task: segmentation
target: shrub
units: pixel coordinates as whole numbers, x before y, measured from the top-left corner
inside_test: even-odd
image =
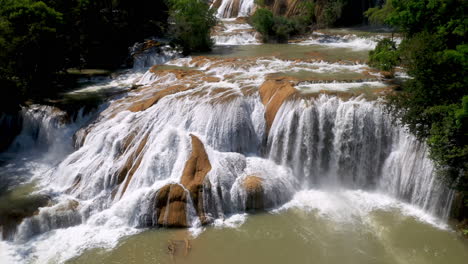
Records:
[[[383,6],[379,7],[369,8],[364,14],[368,19],[371,24],[378,25],[385,25],[387,24],[387,20],[390,15],[394,10],[392,2],[392,0],[387,0]]]
[[[181,47],[185,55],[195,51],[209,51],[214,44],[210,36],[211,28],[216,25],[216,19],[213,11],[205,1],[193,0],[168,0],[170,18],[169,19],[171,36],[173,37],[173,43]]]
[[[399,64],[399,55],[396,46],[395,42],[387,38],[386,38],[379,41],[375,49],[369,52],[369,65],[378,69],[386,71],[393,71],[394,67]]]
[[[273,14],[270,10],[263,8],[259,8],[255,12],[250,19],[250,21],[252,25],[258,32],[262,34],[264,43],[268,41],[269,37],[272,33],[272,31],[274,24],[274,18]]]

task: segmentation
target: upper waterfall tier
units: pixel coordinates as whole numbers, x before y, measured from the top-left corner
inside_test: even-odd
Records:
[[[255,5],[254,0],[214,0],[212,6],[213,8],[217,8],[217,16],[220,18],[228,18],[243,17],[247,17],[251,15],[254,10]]]

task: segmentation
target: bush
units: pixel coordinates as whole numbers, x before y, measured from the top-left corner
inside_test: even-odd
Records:
[[[375,49],[369,52],[369,65],[384,71],[393,71],[394,67],[399,64],[399,55],[396,46],[395,42],[387,38],[386,38],[379,41]]]
[[[214,44],[210,36],[211,28],[216,25],[216,18],[213,11],[205,1],[193,0],[168,0],[170,17],[169,16],[170,29],[170,33],[173,38],[174,43],[182,48],[184,54],[188,54],[195,51],[209,51]]]
[[[273,13],[269,10],[265,8],[260,8],[255,11],[255,13],[250,17],[250,22],[252,25],[258,32],[262,34],[263,39],[264,43],[268,41],[270,35],[272,35],[273,31],[273,27],[275,23],[274,21],[274,17]]]
[[[371,24],[378,25],[385,25],[387,24],[387,20],[390,15],[394,10],[392,3],[392,0],[387,0],[383,6],[379,7],[369,8],[364,14],[368,19]]]
[[[270,40],[274,40],[281,43],[287,42],[291,35],[300,34],[305,33],[308,26],[313,22],[314,14],[314,5],[310,2],[306,2],[302,4],[302,14],[294,17],[290,19],[283,16],[276,16],[269,10],[265,8],[260,8],[250,17],[250,23],[256,30],[262,34],[263,42],[267,42]]]
[[[317,18],[317,24],[322,27],[328,27],[333,26],[336,21],[341,17],[343,8],[345,4],[345,0],[326,0],[321,2],[323,10],[322,9]]]

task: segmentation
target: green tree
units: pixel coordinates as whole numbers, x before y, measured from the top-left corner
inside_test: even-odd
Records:
[[[460,0],[391,0],[392,8],[378,19],[400,30],[403,34],[404,38],[398,49],[399,60],[406,69],[411,78],[402,84],[402,91],[388,97],[388,108],[398,120],[408,127],[410,131],[420,139],[426,141],[430,148],[430,156],[434,160],[440,174],[452,187],[458,189],[468,197],[468,128],[466,116],[468,105],[468,46],[466,42],[468,23],[465,15],[468,7],[468,2]],[[382,56],[376,66],[384,64],[391,66],[395,64],[393,56]],[[370,10],[368,14],[378,14],[380,10]],[[383,47],[378,46],[373,55],[381,53],[377,50]]]
[[[369,52],[369,65],[377,68],[384,71],[393,71],[394,67],[399,64],[399,55],[396,47],[396,43],[388,38],[383,38],[385,39],[380,40],[377,45],[375,49]]]
[[[55,73],[63,68],[63,60],[60,56],[62,50],[60,46],[61,42],[57,38],[57,29],[63,24],[63,18],[62,14],[49,7],[43,2],[38,2],[26,0],[0,0],[0,82],[4,85],[3,88],[7,90],[7,97],[3,97],[5,101],[3,105],[17,104],[27,95],[35,94],[40,92],[40,88],[51,83]]]
[[[188,54],[195,51],[209,51],[213,45],[213,42],[210,35],[212,27],[216,25],[216,18],[213,11],[205,1],[195,0],[168,0],[169,10],[170,18],[169,16],[170,29],[169,31],[174,43],[182,48],[184,54]]]

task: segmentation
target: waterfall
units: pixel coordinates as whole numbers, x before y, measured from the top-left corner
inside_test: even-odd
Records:
[[[247,17],[250,16],[254,10],[255,5],[254,0],[215,0],[212,5],[212,7],[217,7],[217,16],[220,18]]]
[[[137,42],[129,49],[130,55],[133,59],[133,71],[146,71],[146,69],[155,65],[162,64],[177,57],[181,55],[178,51],[166,44],[167,40],[157,39],[149,39],[141,43]]]
[[[289,101],[282,106],[272,126],[267,143],[268,155],[270,159],[291,168],[296,178],[302,182],[303,188],[316,188],[320,186],[340,186],[353,189],[376,190],[416,205],[447,220],[450,210],[451,192],[435,176],[434,167],[428,156],[426,146],[407,133],[404,128],[393,125],[378,102],[369,102],[360,98],[344,102],[336,97],[322,96],[312,102],[304,101]]]
[[[232,58],[188,57],[169,61],[170,69],[156,67],[137,77],[139,87],[129,91],[128,84],[137,81],[134,77],[125,81],[128,93],[111,99],[92,117],[80,117],[72,120],[63,112],[53,107],[33,105],[22,110],[23,129],[11,147],[12,152],[41,150],[38,154],[53,157],[48,169],[37,171],[39,192],[48,196],[48,203],[20,222],[8,243],[13,246],[19,262],[33,260],[40,262],[54,261],[63,262],[92,247],[115,247],[120,238],[140,232],[144,227],[181,226],[200,231],[203,224],[228,225],[239,220],[247,212],[259,210],[281,210],[299,204],[335,213],[344,207],[333,208],[323,201],[335,199],[330,194],[338,190],[347,198],[360,204],[364,209],[385,207],[401,209],[409,214],[446,220],[453,194],[437,179],[432,162],[428,158],[426,146],[407,133],[405,128],[392,123],[379,100],[369,101],[363,97],[320,94],[316,91],[337,91],[344,93],[356,87],[343,82],[317,89],[303,82],[289,82],[288,78],[274,79],[270,74],[288,71],[314,74],[331,73],[362,73],[368,71],[366,64],[341,62],[335,63],[313,60],[281,60],[277,58]],[[377,74],[367,74],[365,78],[373,78],[372,85],[378,88],[385,86]],[[302,93],[304,87],[314,92]],[[277,92],[282,99],[275,98]]]

